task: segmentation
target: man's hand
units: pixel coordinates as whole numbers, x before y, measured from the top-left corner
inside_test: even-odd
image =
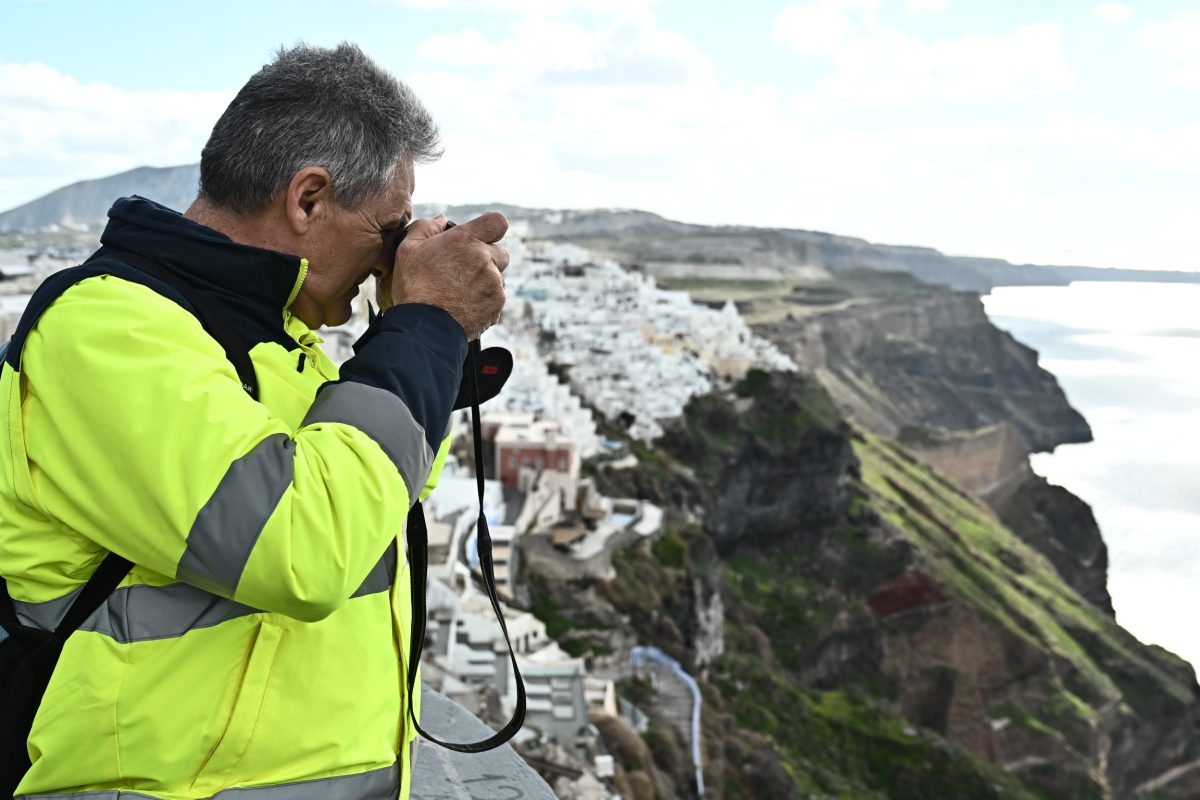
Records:
[[[443,309],[462,326],[469,340],[477,339],[486,329],[497,322],[505,302],[502,273],[509,263],[508,252],[497,243],[507,231],[508,220],[500,213],[491,212],[447,230],[445,216],[418,220],[409,225],[405,238],[397,248],[392,273],[380,278],[380,300],[390,300],[389,306],[404,303],[423,303]]]

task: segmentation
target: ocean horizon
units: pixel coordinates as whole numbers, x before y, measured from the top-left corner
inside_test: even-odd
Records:
[[[1093,510],[1109,550],[1108,582],[1118,622],[1145,643],[1159,645],[1200,665],[1200,629],[1193,616],[1200,603],[1200,284],[1075,282],[1068,286],[997,287],[982,300],[992,322],[1038,352],[1040,365],[1055,375],[1072,405],[1083,414],[1093,429],[1094,442],[1059,446],[1052,452],[1033,455],[1034,471],[1082,498]]]

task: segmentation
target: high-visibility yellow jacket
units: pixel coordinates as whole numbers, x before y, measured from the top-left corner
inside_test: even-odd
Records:
[[[226,355],[190,312],[154,282],[109,274],[82,280],[58,296],[23,340],[15,338],[0,378],[8,434],[0,452],[0,568],[24,622],[52,629],[108,550],[132,560],[135,568],[112,596],[68,641],[28,737],[32,766],[18,789],[18,796],[247,800],[390,800],[408,797],[413,731],[405,722],[409,618],[409,581],[401,532],[412,502],[432,488],[446,450],[445,434],[468,345],[462,330],[444,311],[421,305],[398,306],[385,313],[341,372],[318,347],[321,340],[288,310],[308,269],[303,259],[238,244],[140,197],[114,204],[102,242],[138,253],[185,277],[245,338],[260,386],[260,402],[248,397]]]

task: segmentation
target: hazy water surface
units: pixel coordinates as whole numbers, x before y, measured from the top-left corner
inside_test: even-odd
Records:
[[[1000,287],[983,300],[993,322],[1039,352],[1041,365],[1056,375],[1071,402],[1090,422],[1096,440],[1090,444],[1061,446],[1052,454],[1034,455],[1033,468],[1052,482],[1066,487],[1093,507],[1110,552],[1109,585],[1119,621],[1141,640],[1162,645],[1200,666],[1200,285],[1079,282],[1066,287]]]

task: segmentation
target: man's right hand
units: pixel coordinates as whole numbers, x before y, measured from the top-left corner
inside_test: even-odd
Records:
[[[445,216],[416,220],[409,225],[405,238],[398,247],[390,280],[392,304],[421,303],[441,308],[452,316],[463,328],[469,341],[477,339],[486,329],[497,322],[505,302],[502,273],[510,261],[507,251],[497,243],[507,231],[508,223],[503,214],[490,212],[447,230]]]

